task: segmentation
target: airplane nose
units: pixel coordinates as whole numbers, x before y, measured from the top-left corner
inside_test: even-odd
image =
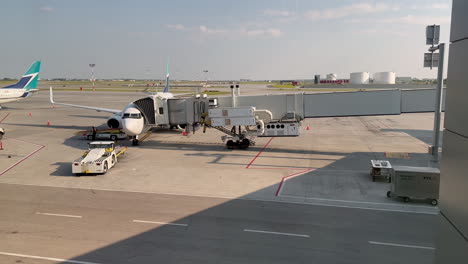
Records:
[[[134,124],[133,120],[124,119],[122,122],[122,129],[126,134],[130,136],[134,136],[138,135],[142,133],[142,130],[136,125],[138,124]]]

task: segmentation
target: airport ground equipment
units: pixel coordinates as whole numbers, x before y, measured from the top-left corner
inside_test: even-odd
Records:
[[[125,149],[117,151],[113,141],[96,141],[88,143],[89,148],[80,158],[73,161],[72,166],[72,171],[75,175],[86,174],[104,174],[110,169],[116,165],[118,156],[124,153]]]
[[[376,177],[385,177],[385,178],[390,184],[391,180],[391,177],[392,167],[390,162],[386,160],[371,160],[371,169],[370,174],[372,177],[372,181],[375,181]]]
[[[96,130],[96,134],[95,139],[93,139],[93,134],[92,130],[80,131],[75,134],[80,135],[89,140],[93,140],[98,139],[105,140],[109,140],[113,141],[125,139],[127,138],[127,136],[124,132],[119,129],[106,129],[102,130]]]
[[[263,110],[250,106],[240,106],[236,107],[222,107],[210,108],[207,113],[202,116],[201,122],[204,126],[204,132],[207,127],[217,129],[227,135],[221,137],[222,141],[226,142],[226,146],[230,149],[237,148],[245,149],[255,144],[254,138],[260,136],[276,137],[277,136],[298,136],[300,123],[294,112],[288,113],[282,118],[278,120],[273,119],[273,114],[268,110]]]
[[[204,131],[208,127],[214,128],[226,134],[227,135],[221,137],[222,141],[226,142],[226,146],[230,149],[237,148],[245,149],[256,143],[252,139],[257,130],[263,128],[263,123],[257,120],[255,113],[256,109],[255,107],[220,107],[218,108],[214,108],[208,109],[208,113],[202,116],[202,121],[205,126]],[[254,127],[254,129],[250,129],[249,127]],[[246,129],[242,129],[243,126]]]
[[[387,192],[387,197],[400,197],[406,202],[413,198],[416,199],[425,199],[430,200],[432,205],[438,205],[439,194],[440,170],[436,168],[424,167],[394,166],[392,169],[391,178],[392,176],[391,190]]]

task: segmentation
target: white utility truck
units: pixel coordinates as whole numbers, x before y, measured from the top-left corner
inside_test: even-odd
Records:
[[[86,174],[105,174],[110,168],[114,167],[117,162],[117,157],[125,151],[123,150],[116,154],[115,146],[113,141],[95,141],[89,143],[89,149],[77,160],[73,161],[72,166],[72,171],[75,175]]]

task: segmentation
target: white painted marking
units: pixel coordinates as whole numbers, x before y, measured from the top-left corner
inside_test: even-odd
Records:
[[[308,202],[307,199],[309,198],[290,196],[280,196],[283,197],[290,198],[303,199],[306,201],[302,202],[283,201],[286,203],[292,203],[309,205],[313,205],[329,207],[343,208],[356,209],[364,210],[383,211],[393,212],[410,213],[422,214],[437,215],[439,214],[439,210],[436,208],[434,208],[435,212],[421,211],[417,211],[415,210],[420,208],[424,209],[427,207],[423,206],[405,206],[403,207],[408,209],[407,210],[399,209],[377,208],[370,207],[366,207],[351,205],[343,205],[325,204],[318,202]],[[395,204],[386,204],[391,206],[395,206]]]
[[[268,231],[256,230],[248,229],[244,229],[245,232],[263,233],[267,234],[284,235],[288,236],[305,237],[311,237],[308,235],[301,234],[287,233],[276,232]]]
[[[194,197],[213,198],[231,200],[263,201],[264,202],[274,202],[290,204],[312,205],[321,206],[343,208],[357,209],[368,210],[380,211],[399,212],[407,213],[426,214],[435,215],[439,214],[439,210],[436,208],[434,208],[434,212],[421,211],[417,211],[417,209],[421,208],[425,209],[425,206],[404,206],[409,210],[400,210],[380,208],[374,208],[354,206],[331,205],[327,204],[310,202],[289,201],[274,199],[265,199],[244,197],[224,196],[203,195],[189,194],[180,193],[160,192],[143,191],[121,190],[117,189],[97,188],[90,188],[70,187],[58,186],[43,184],[34,184],[16,183],[4,182],[0,181],[0,184],[17,185],[22,186],[45,187],[56,188],[69,189],[84,190],[107,191],[112,192],[135,193],[141,193],[163,195]],[[304,197],[295,197],[296,198],[304,199]],[[280,197],[286,197],[285,195]],[[289,197],[294,198],[294,196]]]
[[[79,261],[75,260],[71,260],[55,258],[45,257],[30,255],[21,254],[4,252],[0,252],[0,255],[14,256],[19,257],[28,258],[39,259],[55,261],[58,261],[66,263],[85,264],[98,264],[100,263],[93,262]]]
[[[74,215],[58,214],[52,213],[48,213],[36,212],[36,214],[40,215],[55,216],[65,217],[74,218],[82,218],[82,216]]]
[[[433,247],[422,246],[412,245],[403,244],[389,243],[383,242],[371,241],[367,241],[371,244],[382,245],[391,246],[400,247],[413,248],[422,249],[431,250],[435,250],[435,248]]]
[[[305,198],[305,199],[310,200],[329,201],[333,202],[348,203],[364,204],[383,205],[388,205],[392,206],[393,205],[398,205],[396,204],[387,203],[369,202],[363,201],[347,200],[333,199],[323,198],[309,197],[305,197]],[[304,197],[283,195],[278,195],[280,196],[288,198],[304,198]],[[435,208],[432,206],[419,206],[417,207],[426,208]],[[403,205],[399,205],[397,206],[401,206]]]
[[[133,220],[133,222],[140,223],[146,223],[157,224],[166,225],[183,226],[189,226],[186,224],[175,223],[161,222],[154,221],[138,220]]]

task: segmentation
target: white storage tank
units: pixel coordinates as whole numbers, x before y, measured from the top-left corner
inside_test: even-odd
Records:
[[[377,72],[379,73],[374,73],[374,84],[395,84],[396,77],[395,72]]]
[[[350,83],[353,84],[369,84],[369,80],[370,76],[369,72],[353,72],[355,73],[350,73]]]
[[[337,74],[331,73],[329,74],[327,74],[326,77],[327,80],[337,80]]]

